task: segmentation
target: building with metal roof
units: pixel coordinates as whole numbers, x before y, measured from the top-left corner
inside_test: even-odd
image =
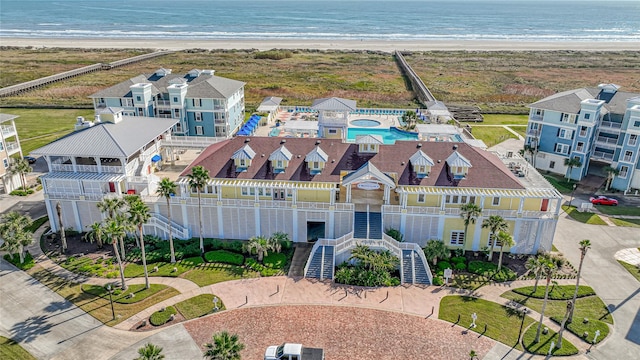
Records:
[[[239,129],[244,119],[244,82],[217,76],[214,70],[202,70],[194,69],[185,74],[172,74],[170,69],[161,68],[151,74],[143,74],[97,92],[91,96],[96,114],[100,114],[103,109],[111,107],[123,108],[124,115],[169,118],[178,120],[173,130],[175,135],[215,137],[229,138]]]
[[[620,87],[614,84],[602,84],[597,88],[582,88],[557,93],[531,104],[525,144],[526,152],[530,162],[538,169],[558,174],[577,181],[581,180],[588,174],[602,177],[602,184],[608,176],[611,188],[622,191],[640,190],[640,102],[640,93],[632,93],[620,91]]]

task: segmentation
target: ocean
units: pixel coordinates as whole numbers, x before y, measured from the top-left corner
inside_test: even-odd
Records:
[[[414,0],[309,0],[305,1],[283,0],[59,0],[55,1],[27,0],[0,0],[0,37],[57,38],[91,38],[225,40],[235,39],[250,40],[307,39],[330,40],[466,40],[517,41],[566,41],[613,42],[640,41],[640,1],[585,0],[581,1],[551,0],[454,0],[450,1]]]

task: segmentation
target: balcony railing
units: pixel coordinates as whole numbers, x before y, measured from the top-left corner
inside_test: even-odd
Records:
[[[614,154],[612,153],[608,153],[600,151],[594,151],[592,154],[592,159],[594,159],[612,161],[614,157]]]
[[[170,107],[171,105],[171,101],[167,100],[156,100],[156,105],[160,107]]]
[[[4,125],[6,126],[0,126],[0,130],[3,136],[8,137],[14,135],[15,135],[16,131],[14,126],[8,126]]]
[[[67,164],[51,163],[51,170],[55,172],[74,172],[74,168],[72,164]],[[85,173],[98,173],[98,165],[76,165],[76,172]],[[103,165],[101,168],[101,173],[122,173],[122,166],[107,166]]]
[[[618,139],[616,138],[612,138],[600,136],[599,135],[595,141],[601,144],[617,145],[618,141]]]
[[[20,146],[19,143],[15,142],[10,142],[6,143],[6,151],[10,154],[12,154],[17,152],[20,150]]]
[[[600,125],[601,128],[617,129],[621,129],[621,123],[614,122],[602,121]]]

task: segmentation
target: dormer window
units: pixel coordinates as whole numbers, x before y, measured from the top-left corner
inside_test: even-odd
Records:
[[[312,176],[320,173],[328,160],[328,155],[317,145],[313,150],[306,155],[305,160]]]
[[[275,173],[279,173],[284,172],[289,162],[293,158],[291,153],[283,144],[280,148],[275,151],[270,155],[269,160],[271,163]]]
[[[356,143],[359,147],[358,151],[362,153],[378,153],[380,145],[384,144],[382,137],[378,135],[361,135],[356,137]]]
[[[409,160],[413,169],[419,179],[420,178],[427,177],[431,170],[431,168],[434,164],[433,160],[428,156],[421,150],[419,150],[411,156]]]
[[[234,153],[231,158],[234,162],[236,168],[236,172],[245,172],[251,164],[252,159],[255,157],[255,153],[249,145],[250,144],[245,144],[243,147],[235,152]]]
[[[446,162],[454,179],[462,179],[466,178],[469,170],[472,166],[470,162],[467,159],[457,152],[457,146],[453,152],[446,160]]]

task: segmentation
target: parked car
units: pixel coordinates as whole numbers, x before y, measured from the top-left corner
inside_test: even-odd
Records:
[[[618,205],[618,201],[617,199],[604,196],[599,196],[595,197],[590,197],[590,202],[595,205],[603,205],[616,206]]]
[[[28,161],[29,164],[33,164],[35,163],[37,159],[35,157],[29,156],[25,156],[24,159]]]
[[[279,346],[269,346],[265,352],[264,360],[324,360],[324,353],[322,348],[311,348],[305,347],[300,344],[285,343]]]

